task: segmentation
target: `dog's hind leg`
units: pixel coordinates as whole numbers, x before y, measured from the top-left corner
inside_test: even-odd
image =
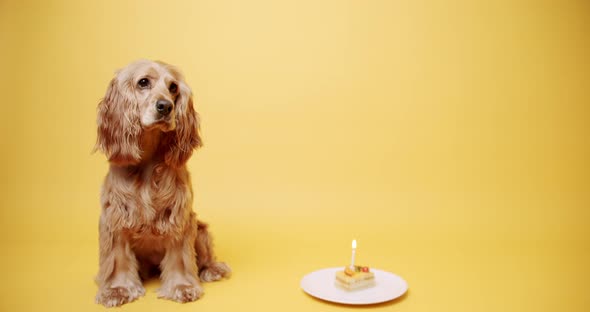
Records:
[[[199,276],[201,280],[205,282],[216,281],[225,278],[229,278],[231,274],[231,269],[225,262],[217,262],[213,249],[212,238],[208,230],[208,225],[200,221],[197,221],[198,225],[198,231],[195,243],[195,248],[197,256],[197,263],[199,271]]]

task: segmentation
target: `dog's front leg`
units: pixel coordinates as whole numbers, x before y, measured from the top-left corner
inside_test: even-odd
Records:
[[[197,233],[197,228],[196,221],[192,220],[187,223],[184,233],[179,237],[175,237],[167,242],[166,251],[165,255],[160,265],[162,273],[161,276],[162,282],[162,286],[159,291],[159,297],[181,302],[188,302],[196,300],[203,295],[203,290],[198,278],[198,272],[194,247],[194,243]]]
[[[99,272],[96,278],[99,288],[96,298],[96,302],[108,307],[118,306],[133,301],[146,293],[142,285],[137,270],[137,260],[124,234],[121,230],[115,231],[105,224],[104,218],[101,218],[99,229],[100,231],[99,236],[100,254],[99,263],[100,265]]]

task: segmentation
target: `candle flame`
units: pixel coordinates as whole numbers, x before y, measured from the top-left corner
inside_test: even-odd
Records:
[[[355,249],[356,249],[357,245],[356,239],[355,238],[352,242],[352,248]]]

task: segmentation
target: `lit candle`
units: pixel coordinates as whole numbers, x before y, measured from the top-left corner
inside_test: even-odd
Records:
[[[357,242],[356,244],[356,240],[355,238],[352,242],[352,251],[351,266],[352,270],[354,267],[355,257]]]

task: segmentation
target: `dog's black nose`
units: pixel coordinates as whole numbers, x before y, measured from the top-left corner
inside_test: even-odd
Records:
[[[169,115],[172,110],[173,106],[171,102],[167,100],[166,100],[161,99],[156,102],[156,109],[160,115],[166,116]]]

